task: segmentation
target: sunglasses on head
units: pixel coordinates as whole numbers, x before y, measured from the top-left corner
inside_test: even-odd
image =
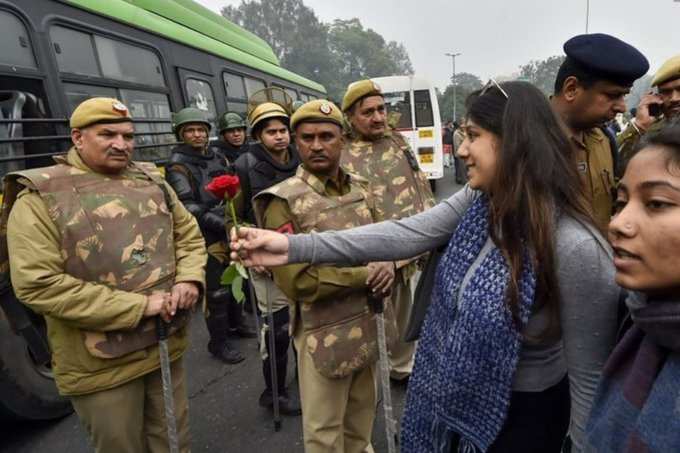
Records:
[[[497,88],[506,99],[510,99],[507,93],[494,78],[490,78],[486,84],[482,89],[480,93],[480,97],[481,96],[485,94],[492,88]]]

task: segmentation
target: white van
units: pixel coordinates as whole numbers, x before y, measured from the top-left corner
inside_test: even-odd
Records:
[[[439,108],[435,90],[428,80],[415,76],[391,76],[370,79],[380,86],[383,93],[388,114],[393,117],[398,116],[398,120],[393,125],[409,142],[412,149],[416,155],[421,169],[429,178],[434,189],[436,180],[443,177],[444,172],[442,132]]]

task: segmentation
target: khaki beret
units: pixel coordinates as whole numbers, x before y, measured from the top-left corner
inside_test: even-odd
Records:
[[[667,60],[659,69],[656,73],[654,77],[652,82],[652,86],[657,86],[668,81],[680,78],[680,55],[677,55]]]
[[[298,124],[305,122],[328,122],[336,124],[342,128],[343,126],[343,117],[341,112],[337,106],[331,102],[326,100],[312,100],[299,107],[291,117],[291,129],[295,129]]]
[[[369,79],[354,82],[349,85],[342,101],[342,111],[346,112],[358,101],[368,96],[375,95],[383,97],[381,89],[376,83]]]
[[[127,107],[118,100],[113,98],[95,97],[86,100],[79,104],[73,112],[70,119],[70,127],[76,129],[81,129],[97,123],[115,123],[132,121],[132,118]]]

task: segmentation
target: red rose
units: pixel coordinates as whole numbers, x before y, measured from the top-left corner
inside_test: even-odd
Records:
[[[228,198],[233,199],[240,190],[240,182],[238,176],[234,175],[223,175],[214,178],[209,184],[205,186],[205,190],[211,193],[216,197],[220,199]]]

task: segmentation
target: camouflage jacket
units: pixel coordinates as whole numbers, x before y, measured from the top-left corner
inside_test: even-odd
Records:
[[[367,305],[367,288],[364,280],[361,285],[347,286],[336,293],[336,297],[296,304],[292,321],[294,332],[303,334],[316,368],[321,374],[329,378],[339,378],[361,369],[375,361],[377,357],[376,326],[375,317]],[[293,216],[296,232],[307,233],[314,231],[340,230],[373,223],[373,215],[370,206],[371,197],[367,182],[359,177],[348,175],[349,189],[347,193],[336,196],[327,196],[323,182],[300,166],[295,176],[260,193],[254,200],[254,208],[260,223],[265,215],[265,210],[273,198],[284,200]],[[389,338],[396,338],[393,313],[390,305],[386,304],[386,315]]]
[[[342,165],[349,171],[357,174],[369,181],[379,220],[399,219],[417,214],[434,206],[435,200],[426,176],[419,168],[417,159],[410,147],[402,135],[395,131],[388,131],[383,137],[375,141],[367,141],[355,136],[348,137],[346,148],[343,152]],[[415,266],[411,265],[402,270],[402,274],[405,279],[409,278],[415,270]]]
[[[28,247],[23,236],[16,230],[29,226],[17,224],[41,208],[28,195],[39,196],[49,219],[33,218],[42,230],[52,229],[58,233],[49,245],[41,243],[43,238],[36,237],[41,249],[56,249],[61,259],[60,269],[68,283],[80,281],[81,291],[72,301],[66,298],[47,307],[50,298],[42,301],[36,291],[46,291],[34,283],[26,282],[24,274],[32,274],[42,267],[40,253],[31,256],[9,255],[12,280],[18,297],[32,308],[46,316],[50,337],[56,377],[62,391],[68,394],[86,393],[98,389],[100,383],[90,383],[92,388],[79,383],[72,389],[70,379],[60,379],[62,374],[71,376],[75,373],[98,374],[147,356],[149,349],[155,348],[157,342],[153,318],[141,318],[146,302],[145,296],[155,291],[168,291],[178,280],[176,260],[187,250],[177,250],[175,213],[180,210],[190,217],[165,184],[154,165],[134,163],[125,171],[123,177],[109,177],[79,166],[79,157],[73,149],[67,159],[60,158],[55,166],[9,174],[6,178],[2,216],[3,226],[9,223],[7,231],[13,233],[3,245],[2,253]],[[126,308],[134,301],[133,316],[137,321],[99,325],[97,318],[105,313],[95,313],[103,287],[110,292],[111,298],[101,311],[114,311],[118,294],[131,294],[120,303]],[[194,264],[205,263],[205,247],[194,220],[183,234],[189,234],[198,258]],[[171,349],[175,357],[183,350],[184,328],[189,316],[185,313],[174,320],[170,332],[180,336]],[[91,308],[78,302],[85,294],[92,294]],[[203,268],[189,279],[203,285]],[[18,195],[22,202],[12,209],[18,194],[24,188],[29,189]],[[123,378],[126,373],[120,369],[116,378]],[[77,355],[80,363],[74,363],[72,355]],[[88,364],[85,370],[79,368],[84,362]]]
[[[618,177],[622,177],[625,167],[632,156],[634,150],[642,137],[636,128],[631,124],[617,136],[617,143],[619,150],[619,172]],[[662,129],[667,122],[667,121],[664,117],[658,121],[654,122],[644,134],[655,133]]]

